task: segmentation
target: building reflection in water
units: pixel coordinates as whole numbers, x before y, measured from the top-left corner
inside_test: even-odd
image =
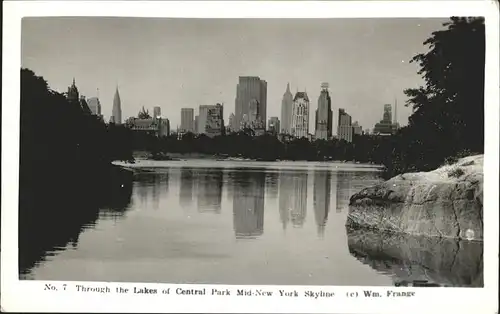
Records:
[[[343,209],[347,208],[349,204],[351,193],[352,185],[351,187],[352,174],[348,172],[342,171],[337,171],[336,196],[336,212],[341,213]]]
[[[169,187],[169,169],[166,169],[163,173],[142,172],[136,173],[134,177],[135,185],[134,189],[139,197],[140,202],[145,207],[149,207],[147,204],[151,203],[151,207],[156,210],[159,209],[160,199],[160,195],[163,193],[168,193]]]
[[[196,175],[195,169],[182,167],[180,170],[180,185],[179,200],[180,206],[184,208],[188,208],[192,206],[193,200],[193,196],[194,184],[196,180]]]
[[[264,228],[264,214],[265,180],[265,173],[261,171],[243,170],[232,172],[233,188],[233,225],[235,233],[237,239],[244,238],[255,238],[263,234]]]
[[[197,196],[198,212],[203,213],[209,212],[214,213],[220,213],[221,209],[222,198],[223,180],[223,173],[222,169],[207,169],[199,172],[196,177],[198,189],[197,192]]]
[[[266,192],[266,196],[271,199],[276,199],[278,196],[278,192],[279,192],[278,188],[279,172],[275,171],[266,171],[265,174],[266,178],[265,179]]]
[[[314,186],[313,184],[314,192],[313,198],[315,219],[319,236],[323,237],[325,228],[328,218],[330,208],[331,192],[331,178],[332,176],[330,171],[315,171],[314,174]]]
[[[302,227],[306,219],[307,207],[307,189],[308,173],[305,171],[281,171],[279,179],[279,207],[280,219],[285,230],[289,222],[295,227]]]

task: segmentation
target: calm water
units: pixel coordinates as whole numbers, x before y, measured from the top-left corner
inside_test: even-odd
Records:
[[[405,280],[425,279],[448,285],[473,285],[473,273],[464,279],[462,275],[443,274],[439,265],[432,274],[432,267],[407,254],[397,253],[388,259],[383,257],[386,250],[396,250],[408,241],[392,242],[385,247],[379,244],[385,240],[366,235],[345,230],[345,224],[350,196],[364,187],[375,184],[381,180],[375,169],[364,166],[343,164],[228,162],[202,161],[176,162],[147,161],[139,164],[129,182],[115,182],[123,187],[118,204],[100,208],[95,217],[79,226],[77,234],[63,244],[46,251],[45,257],[22,275],[24,279],[194,283],[321,285],[390,285]]]

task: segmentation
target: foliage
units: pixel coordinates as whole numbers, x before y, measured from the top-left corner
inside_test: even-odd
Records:
[[[419,72],[424,80],[425,86],[404,90],[409,99],[406,105],[412,107],[414,112],[409,119],[409,126],[400,132],[401,150],[396,150],[399,159],[404,160],[406,164],[399,171],[407,171],[409,165],[414,165],[416,169],[424,170],[437,167],[449,156],[456,156],[460,153],[473,151],[479,153],[484,152],[484,78],[485,56],[485,31],[483,18],[452,17],[450,21],[444,24],[447,28],[439,31],[433,32],[431,37],[423,43],[429,46],[429,52],[417,54],[412,60],[420,66]],[[420,156],[416,160],[413,156]],[[453,162],[451,158],[446,162]]]
[[[65,246],[65,241],[75,240],[84,223],[96,220],[98,202],[113,205],[117,200],[123,203],[129,198],[127,186],[123,184],[111,193],[109,191],[111,185],[120,181],[110,177],[122,176],[110,167],[110,161],[117,159],[131,159],[131,130],[121,126],[107,125],[98,117],[85,112],[78,103],[68,102],[65,96],[50,89],[46,81],[27,69],[21,69],[20,122],[19,214],[19,267],[21,271],[32,266],[35,261],[40,259],[46,249],[55,246]],[[62,218],[65,223],[58,223]]]

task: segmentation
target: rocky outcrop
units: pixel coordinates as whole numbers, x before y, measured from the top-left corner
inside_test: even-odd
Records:
[[[447,165],[430,172],[411,173],[399,175],[389,180],[374,186],[362,190],[351,197],[346,225],[350,227],[358,227],[407,234],[483,241],[483,155],[464,157],[454,164]]]
[[[384,233],[367,230],[347,228],[348,244],[350,254],[364,264],[368,265],[378,272],[392,277],[394,285],[411,285],[457,287],[484,287],[483,260],[483,242],[465,241],[455,239]]]

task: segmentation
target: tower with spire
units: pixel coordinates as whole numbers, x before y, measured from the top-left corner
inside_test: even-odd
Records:
[[[73,78],[72,85],[68,87],[67,98],[69,102],[71,102],[78,103],[80,98],[78,89],[76,86],[75,82],[75,78]]]
[[[282,99],[281,114],[280,128],[279,132],[282,133],[287,134],[291,134],[292,115],[293,107],[293,95],[290,90],[290,85],[291,84],[287,83],[287,87]]]
[[[122,122],[121,100],[120,97],[118,87],[117,85],[113,101],[113,105],[112,112],[111,122],[114,122],[116,124],[121,124]]]

